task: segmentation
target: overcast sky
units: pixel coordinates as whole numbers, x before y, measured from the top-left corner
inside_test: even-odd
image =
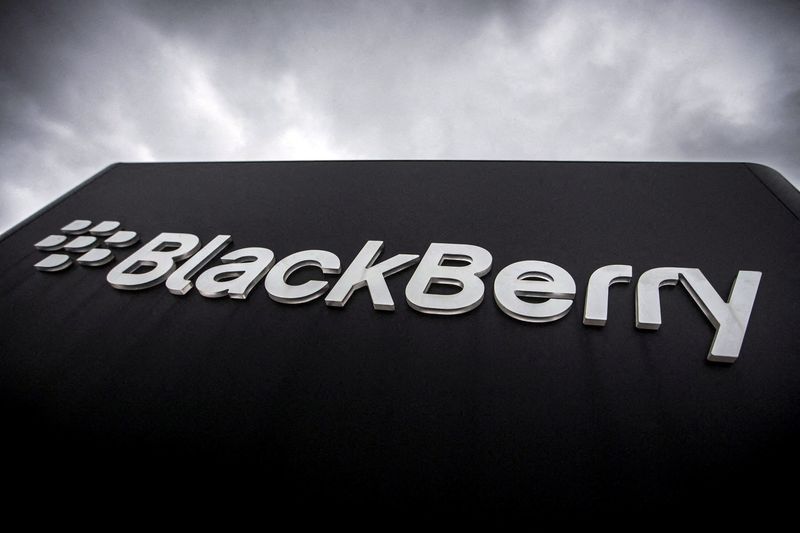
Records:
[[[800,187],[800,2],[729,1],[571,2],[376,2],[355,2],[78,2],[1,2],[0,7],[0,232],[6,229],[114,161],[328,159],[388,158],[753,161],[771,165]]]

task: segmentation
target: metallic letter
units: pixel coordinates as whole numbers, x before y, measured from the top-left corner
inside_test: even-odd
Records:
[[[453,315],[465,313],[475,308],[483,301],[484,285],[480,278],[490,271],[493,256],[486,250],[477,246],[461,244],[432,243],[429,247],[406,287],[406,300],[411,307],[420,312],[431,314]],[[453,285],[460,287],[460,292],[453,294],[431,294],[427,292],[433,283]],[[448,260],[467,261],[469,265],[457,266],[445,266],[441,265]]]
[[[154,286],[164,281],[175,268],[175,263],[194,254],[200,246],[200,241],[198,237],[192,234],[174,233],[162,233],[143,246],[111,270],[107,276],[107,280],[114,288],[126,290],[139,290]],[[135,272],[141,267],[153,267],[149,270],[141,273]],[[159,250],[165,246],[178,246],[173,250]]]
[[[270,297],[275,301],[288,304],[298,304],[308,302],[322,295],[327,289],[329,284],[327,281],[311,280],[299,285],[291,285],[287,283],[288,277],[298,269],[308,266],[315,266],[320,268],[324,274],[338,274],[340,270],[340,262],[337,256],[328,251],[316,250],[306,250],[291,255],[278,262],[267,275],[265,282],[265,287]]]
[[[583,320],[583,325],[604,326],[607,320],[608,301],[609,297],[608,294],[610,285],[618,283],[630,283],[632,276],[632,267],[629,265],[608,265],[600,268],[593,272],[588,281]]]
[[[185,295],[193,286],[190,280],[194,275],[222,251],[231,241],[231,235],[219,235],[202,248],[170,275],[166,282],[167,289],[172,293],[178,295]]]
[[[640,329],[658,330],[661,324],[661,314],[659,288],[663,286],[673,286],[677,284],[680,278],[680,272],[690,270],[685,268],[661,267],[649,270],[643,273],[638,280],[636,290],[636,327]]]
[[[325,300],[326,305],[334,307],[343,307],[347,302],[355,290],[367,286],[373,302],[374,310],[394,311],[394,303],[385,280],[386,277],[398,272],[414,264],[419,260],[419,256],[414,254],[399,254],[378,264],[372,265],[380,254],[383,247],[383,241],[368,241],[349,266],[329,293]]]
[[[246,299],[250,292],[274,264],[274,254],[270,249],[255,247],[236,250],[225,255],[220,259],[224,264],[213,267],[203,272],[196,281],[197,290],[204,296],[210,298],[217,298],[227,296],[236,299]]]
[[[496,277],[494,287],[495,300],[502,311],[517,320],[540,323],[558,320],[568,313],[575,295],[576,287],[572,276],[558,265],[541,261],[523,261],[506,266]],[[526,302],[519,297],[527,297],[547,299],[547,301],[539,303]]]
[[[762,274],[755,271],[739,271],[732,287],[728,302],[724,302],[699,269],[693,268],[675,268],[665,267],[652,269],[642,274],[637,284],[636,295],[636,328],[657,330],[661,324],[659,287],[666,285],[675,285],[679,279],[695,302],[715,328],[716,332],[707,357],[708,361],[734,363],[738,357]]]

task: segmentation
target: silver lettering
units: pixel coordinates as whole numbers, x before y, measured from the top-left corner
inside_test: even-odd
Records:
[[[271,299],[279,302],[289,304],[298,304],[308,302],[320,296],[328,289],[328,281],[310,280],[300,285],[291,285],[286,282],[292,273],[301,268],[308,266],[315,266],[321,269],[324,274],[338,274],[340,270],[340,262],[338,257],[330,252],[319,250],[306,250],[291,255],[278,262],[267,275],[265,281],[265,287]]]
[[[111,270],[107,276],[107,280],[113,287],[123,290],[139,290],[148,288],[163,282],[175,269],[176,262],[187,258],[195,253],[201,245],[198,237],[192,234],[176,233],[161,233]],[[135,272],[143,267],[152,267],[144,272]],[[174,247],[174,249],[162,250],[166,247]]]
[[[483,248],[471,245],[442,243],[432,243],[424,255],[407,286],[405,293],[408,304],[417,311],[429,314],[452,315],[466,313],[481,304],[484,294],[484,284],[480,278],[489,272],[492,262],[492,255]],[[428,292],[432,284],[442,284],[458,286],[461,290],[454,294],[432,294]],[[442,265],[444,262],[453,260],[469,264],[459,266]]]
[[[267,273],[274,263],[274,254],[270,249],[255,247],[236,250],[225,255],[220,259],[224,264],[213,267],[203,272],[196,281],[197,290],[204,296],[210,298],[216,298],[228,296],[235,299],[246,299],[253,288]]]
[[[605,326],[607,319],[609,292],[610,285],[620,283],[630,283],[632,276],[632,267],[629,265],[608,265],[600,268],[593,272],[587,285],[587,290],[584,310],[583,325]]]
[[[636,291],[636,328],[658,330],[661,324],[661,316],[659,288],[666,285],[675,285],[679,280],[715,328],[716,332],[707,357],[709,361],[729,363],[735,362],[739,354],[762,274],[755,271],[739,271],[726,304],[698,268],[683,268],[663,267],[649,270],[640,276]]]
[[[200,270],[222,251],[231,241],[231,235],[219,235],[202,248],[184,263],[167,278],[166,283],[167,289],[172,293],[178,295],[184,295],[190,291],[193,285],[190,279]]]
[[[414,264],[419,260],[419,256],[414,254],[399,254],[378,264],[373,264],[380,254],[383,247],[383,241],[368,241],[331,290],[325,300],[326,305],[334,307],[343,307],[355,291],[367,285],[375,310],[392,311],[396,308],[385,280],[386,277],[403,270]]]
[[[541,261],[521,261],[505,267],[496,277],[494,287],[495,301],[504,313],[518,320],[540,323],[558,320],[569,312],[575,295],[576,286],[574,280],[570,274],[558,265]],[[524,301],[522,297],[546,299],[546,301],[537,303]]]

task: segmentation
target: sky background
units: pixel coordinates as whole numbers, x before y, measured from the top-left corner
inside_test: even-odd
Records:
[[[0,2],[0,231],[7,229],[111,163],[121,161],[348,159],[503,159],[746,161],[768,164],[800,187],[800,2],[679,1],[487,2],[326,2]]]

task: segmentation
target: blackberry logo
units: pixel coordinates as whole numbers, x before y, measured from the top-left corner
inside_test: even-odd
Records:
[[[220,256],[220,264],[207,268],[232,241],[231,235],[218,235],[203,247],[197,234],[164,232],[143,245],[109,271],[105,279],[114,289],[138,291],[163,284],[169,292],[181,298],[194,288],[205,298],[229,298],[245,300],[261,280],[269,298],[282,304],[304,304],[323,297],[327,307],[344,307],[355,291],[367,287],[375,310],[392,312],[396,308],[385,278],[416,265],[415,271],[406,285],[405,296],[408,306],[421,313],[435,315],[457,315],[469,312],[483,303],[485,288],[482,278],[490,272],[493,260],[490,252],[480,246],[449,243],[431,243],[424,255],[402,253],[376,263],[383,249],[383,240],[369,240],[342,273],[340,258],[332,252],[315,249],[295,252],[278,261],[271,249],[260,247],[241,248]],[[716,330],[707,358],[713,362],[734,363],[738,357],[762,274],[758,271],[738,271],[726,302],[699,269],[691,267],[655,267],[641,273],[636,284],[635,299],[635,327],[644,330],[659,330],[661,323],[660,287],[681,283]],[[493,283],[494,300],[502,311],[515,320],[533,323],[544,323],[562,319],[572,308],[576,294],[576,283],[570,273],[558,265],[540,260],[523,260],[510,264],[498,272]],[[34,266],[41,271],[52,272],[63,270],[73,262],[68,253],[79,253],[77,264],[94,267],[106,264],[114,259],[111,248],[130,246],[139,240],[136,232],[121,230],[118,221],[103,221],[93,226],[90,220],[76,220],[60,229],[65,235],[51,235],[34,245],[39,250],[67,252],[51,254]],[[607,321],[610,286],[633,281],[633,265],[611,264],[596,269],[587,281],[583,325],[603,328]],[[324,275],[341,274],[330,290],[328,281],[316,279],[297,285],[290,282],[291,274],[304,267],[316,267]],[[457,292],[431,291],[437,285],[456,286]]]
[[[122,248],[131,246],[138,241],[138,235],[135,231],[122,230],[120,222],[106,220],[93,225],[92,221],[79,219],[73,221],[61,228],[62,234],[49,235],[34,245],[36,249],[47,252],[63,251],[68,253],[51,253],[33,266],[37,269],[46,272],[54,272],[61,271],[69,267],[73,261],[69,254],[81,254],[74,260],[80,265],[93,267],[105,265],[115,259],[111,248]]]

